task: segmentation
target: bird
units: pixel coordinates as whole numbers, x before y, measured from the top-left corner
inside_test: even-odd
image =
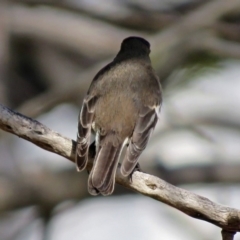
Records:
[[[100,194],[104,196],[110,195],[113,193],[115,185],[115,177],[119,160],[124,146],[126,150],[120,169],[121,174],[125,177],[130,177],[138,164],[139,157],[147,145],[149,138],[157,123],[162,101],[162,93],[160,81],[151,64],[150,55],[150,43],[142,37],[134,36],[130,36],[122,41],[120,49],[115,58],[98,72],[91,82],[89,89],[84,99],[78,120],[78,128],[75,161],[78,172],[86,169],[92,130],[95,134],[96,153],[94,158],[92,170],[90,171],[88,179],[88,192],[92,195],[96,195]]]

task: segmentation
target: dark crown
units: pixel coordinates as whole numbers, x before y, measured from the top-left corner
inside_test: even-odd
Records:
[[[137,42],[140,42],[144,45],[149,49],[150,49],[150,43],[146,40],[144,38],[133,36],[129,37],[124,39],[121,46],[130,45]]]

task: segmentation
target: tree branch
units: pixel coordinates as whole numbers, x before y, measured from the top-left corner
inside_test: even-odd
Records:
[[[174,186],[154,176],[140,172],[133,172],[132,181],[122,176],[118,168],[116,178],[116,182],[128,188],[167,204],[175,208],[192,217],[206,221],[220,227],[227,232],[235,232],[240,231],[240,210],[220,205],[213,202],[204,197],[195,194],[180,188]],[[0,128],[6,131],[14,134],[33,143],[42,148],[62,156],[74,162],[74,157],[76,145],[75,141],[65,137],[58,133],[53,131],[37,121],[15,112],[0,104]],[[88,167],[90,170],[93,160],[93,156],[96,154],[94,148],[92,147],[89,154],[89,162]]]
[[[37,206],[41,208],[54,208],[58,204],[64,201],[69,200],[82,199],[88,196],[87,188],[85,186],[86,178],[86,174],[74,174],[72,169],[61,172],[55,172],[43,170],[31,171],[24,169],[17,176],[13,177],[2,174],[1,173],[0,180],[1,191],[0,196],[0,213],[14,210],[18,208],[22,208],[30,206]]]
[[[218,37],[214,34],[210,32],[206,31],[195,35],[195,36],[191,38],[191,41],[189,41],[189,45],[190,49],[191,47],[193,48],[191,52],[193,52],[197,50],[203,50],[211,53],[217,55],[215,56],[230,58],[235,58],[239,59],[240,57],[240,43],[222,39]]]
[[[42,40],[66,47],[81,54],[86,54],[86,56],[96,59],[101,59],[102,57],[111,56],[119,48],[120,40],[132,34],[138,35],[136,31],[130,31],[123,29],[114,27],[109,24],[95,20],[86,16],[77,15],[68,11],[58,10],[48,7],[43,8],[39,7],[34,8],[24,7],[24,5],[15,5],[10,7],[8,12],[10,21],[9,28],[11,33],[23,36],[32,36]]]
[[[235,232],[228,231],[222,230],[221,234],[222,232],[222,240],[233,240],[234,238]]]
[[[22,112],[27,115],[30,115],[31,117],[35,117],[48,110],[49,110],[58,104],[78,98],[80,96],[84,96],[86,92],[89,87],[90,82],[96,73],[100,69],[109,62],[111,61],[109,58],[109,61],[103,61],[93,66],[86,70],[81,72],[76,80],[72,81],[71,84],[63,85],[58,86],[58,88],[52,88],[28,101],[19,107],[18,111]]]

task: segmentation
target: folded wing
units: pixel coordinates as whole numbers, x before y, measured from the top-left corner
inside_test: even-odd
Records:
[[[128,147],[124,158],[122,164],[121,169],[121,173],[125,176],[129,176],[133,171],[137,164],[138,159],[144,149],[145,149],[152,131],[153,131],[158,120],[158,111],[159,107],[152,108],[148,107],[143,107],[140,112],[139,117],[138,119]]]
[[[97,98],[89,95],[85,97],[81,111],[79,115],[78,127],[77,142],[75,160],[76,166],[78,171],[81,171],[85,169],[87,163],[88,155],[88,151],[90,143],[91,132],[91,128],[94,115],[96,100],[97,102]]]

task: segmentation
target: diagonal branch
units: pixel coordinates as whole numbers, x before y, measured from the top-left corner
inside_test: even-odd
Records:
[[[116,177],[117,183],[137,192],[155,199],[173,207],[192,217],[206,221],[220,227],[224,230],[223,233],[228,232],[232,232],[232,233],[240,231],[240,210],[224,206],[213,202],[204,197],[198,195],[172,185],[154,176],[140,172],[134,172],[131,182],[128,178],[123,177],[118,169]],[[62,156],[74,162],[74,156],[76,144],[75,141],[65,137],[58,133],[53,131],[37,121],[15,112],[0,104],[0,128],[3,130],[14,134],[33,143],[42,148]],[[90,169],[93,161],[94,152],[94,148],[90,148],[88,169]]]

